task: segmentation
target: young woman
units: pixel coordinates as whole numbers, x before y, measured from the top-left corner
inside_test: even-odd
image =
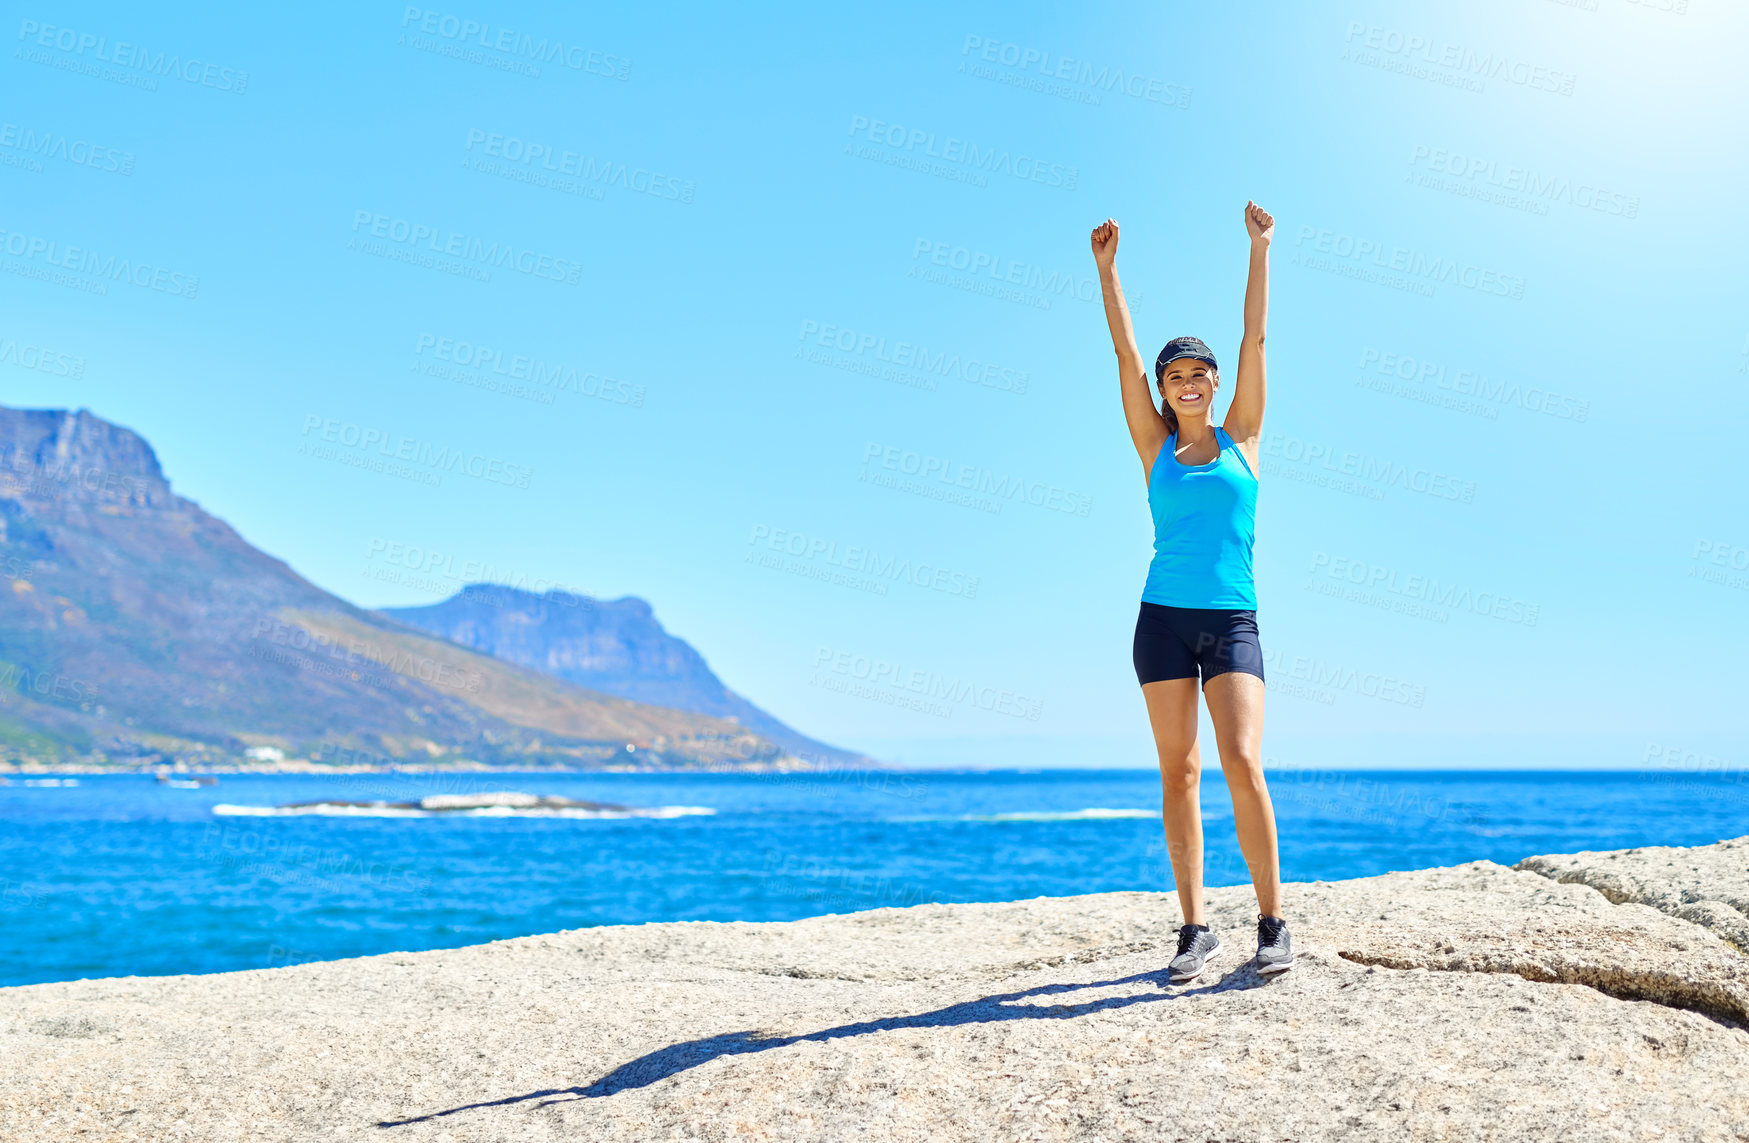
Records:
[[[1194,979],[1223,948],[1204,920],[1197,702],[1199,674],[1233,808],[1239,841],[1259,903],[1257,970],[1269,974],[1290,968],[1294,955],[1281,908],[1277,836],[1260,754],[1265,692],[1252,567],[1259,442],[1265,402],[1264,352],[1268,253],[1275,220],[1250,201],[1244,210],[1251,255],[1233,397],[1221,425],[1215,425],[1213,405],[1221,384],[1216,359],[1203,341],[1177,336],[1162,348],[1153,371],[1162,406],[1154,407],[1114,263],[1120,228],[1110,219],[1092,231],[1091,242],[1103,287],[1105,312],[1118,361],[1124,414],[1146,476],[1156,540],[1134,635],[1133,659],[1158,750],[1163,792],[1163,824],[1184,921],[1170,971],[1174,983]]]

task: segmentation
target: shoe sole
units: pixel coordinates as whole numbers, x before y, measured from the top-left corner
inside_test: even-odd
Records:
[[[1272,964],[1258,966],[1257,970],[1260,975],[1271,975],[1290,970],[1293,966],[1293,962],[1291,960],[1284,962],[1280,962]]]
[[[1217,958],[1224,950],[1224,946],[1219,944],[1206,955],[1202,965],[1196,972],[1182,975],[1174,974],[1169,977],[1169,983],[1182,983],[1197,979],[1213,960]]]

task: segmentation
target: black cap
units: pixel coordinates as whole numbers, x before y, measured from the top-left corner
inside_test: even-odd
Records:
[[[1213,369],[1218,369],[1218,364],[1212,352],[1201,340],[1194,337],[1183,336],[1174,338],[1163,347],[1156,361],[1155,376],[1157,381],[1162,380],[1165,368],[1171,361],[1182,358],[1190,358],[1205,362]]]

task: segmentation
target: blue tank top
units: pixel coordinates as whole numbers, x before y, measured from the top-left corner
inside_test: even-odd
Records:
[[[1258,481],[1230,436],[1222,428],[1214,428],[1220,451],[1215,460],[1199,465],[1182,465],[1176,458],[1176,433],[1167,438],[1150,472],[1148,497],[1155,530],[1154,554],[1142,595],[1142,601],[1170,607],[1234,610],[1256,610],[1252,556]]]

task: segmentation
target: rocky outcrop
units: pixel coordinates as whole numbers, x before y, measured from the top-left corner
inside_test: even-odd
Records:
[[[1703,848],[1644,847],[1626,850],[1528,857],[1515,866],[1562,882],[1588,885],[1615,903],[1640,903],[1702,926],[1742,952],[1749,954],[1749,836]]]
[[[1162,973],[1179,917],[1167,894],[1120,893],[978,905],[927,905],[775,924],[688,923],[595,928],[450,950],[201,977],[101,980],[10,989],[0,993],[0,1138],[507,1140],[1119,1140],[1728,1140],[1749,1138],[1749,960],[1700,924],[1528,871],[1481,864],[1287,888],[1301,958],[1292,972],[1265,980],[1246,966],[1255,908],[1245,888],[1211,890],[1211,919],[1230,949],[1201,981],[1173,987]],[[1732,849],[1685,850],[1699,869]]]
[[[174,498],[153,450],[140,435],[97,417],[88,410],[26,410],[0,409],[0,484],[10,496],[29,501],[73,501],[168,506]]]

